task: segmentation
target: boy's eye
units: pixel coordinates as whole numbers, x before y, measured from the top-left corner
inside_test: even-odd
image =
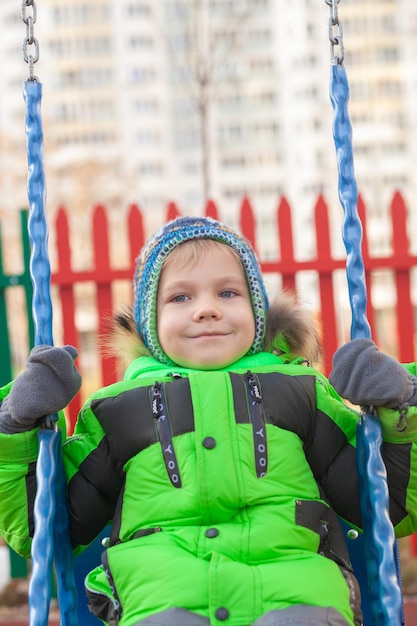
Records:
[[[236,296],[237,295],[236,291],[230,290],[225,290],[220,293],[220,297],[225,298],[232,298]]]
[[[180,294],[175,296],[174,296],[169,300],[172,302],[184,302],[190,298],[184,294]]]

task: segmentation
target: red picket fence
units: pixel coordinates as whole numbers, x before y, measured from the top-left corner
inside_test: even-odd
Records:
[[[79,346],[78,331],[75,324],[76,314],[76,300],[74,290],[77,284],[90,281],[96,285],[96,306],[99,320],[97,332],[101,336],[105,331],[105,320],[112,315],[114,307],[112,289],[114,281],[126,280],[131,282],[136,257],[145,240],[143,218],[140,210],[135,204],[129,207],[127,228],[129,259],[128,267],[121,269],[113,269],[110,264],[109,231],[108,220],[104,206],[98,206],[94,209],[92,231],[93,267],[87,271],[75,271],[71,264],[71,246],[67,213],[63,207],[58,212],[56,222],[52,227],[56,228],[57,267],[52,273],[51,281],[58,291],[63,323],[63,342]],[[281,253],[280,258],[273,261],[264,261],[260,259],[263,272],[281,275],[283,288],[295,289],[298,272],[314,271],[317,275],[320,306],[319,312],[324,349],[323,371],[328,375],[332,355],[340,343],[337,330],[337,308],[335,302],[334,272],[345,267],[344,259],[332,259],[328,210],[324,197],[319,196],[315,208],[316,257],[309,260],[297,260],[294,255],[292,219],[290,206],[285,198],[281,198],[276,215],[276,227]],[[396,192],[390,207],[393,237],[392,254],[384,257],[371,256],[368,247],[365,205],[360,198],[359,211],[363,226],[363,255],[368,291],[370,295],[374,271],[386,268],[393,272],[396,292],[396,318],[399,360],[405,362],[414,361],[414,313],[411,298],[411,269],[417,266],[417,257],[410,253],[406,227],[406,207],[401,194]],[[240,230],[258,250],[256,238],[256,216],[248,199],[244,199],[240,212]],[[101,384],[106,385],[116,381],[117,364],[116,359],[100,354]],[[368,296],[367,313],[374,340],[378,341],[374,307]],[[70,421],[72,428],[82,400],[78,396],[70,405]],[[218,218],[217,206],[210,200],[205,209],[205,215]],[[167,221],[181,214],[175,204],[171,203],[167,211]]]

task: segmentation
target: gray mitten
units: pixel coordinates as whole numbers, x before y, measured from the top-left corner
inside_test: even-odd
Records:
[[[394,409],[404,404],[417,405],[417,378],[413,376],[395,359],[379,351],[375,343],[371,339],[361,338],[353,340],[339,348],[333,356],[333,369],[329,377],[329,381],[339,394],[354,404],[365,406],[383,406]]]
[[[74,364],[74,360],[79,354],[74,346],[66,346],[61,348],[45,345],[40,345],[33,348],[26,363],[26,369],[16,379],[8,396],[4,398],[0,408],[0,432],[9,433],[28,431],[35,427],[37,420],[41,417],[54,414],[68,405],[79,390],[81,385],[81,377]]]

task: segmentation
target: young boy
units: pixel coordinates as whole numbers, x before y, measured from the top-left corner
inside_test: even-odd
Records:
[[[258,261],[249,242],[225,225],[211,219],[187,217],[168,223],[149,240],[139,256],[134,281],[134,316],[119,316],[120,343],[128,344],[133,357],[122,381],[94,393],[81,410],[74,434],[64,444],[71,537],[74,547],[88,545],[111,520],[110,547],[103,553],[101,565],[87,575],[86,586],[92,612],[110,626],[250,626],[314,625],[353,626],[361,625],[360,597],[336,513],[358,529],[361,525],[354,444],[357,414],[345,406],[326,380],[304,362],[320,356],[319,340],[310,317],[292,302],[270,308]],[[0,531],[16,551],[28,556],[33,528],[34,467],[36,460],[36,418],[63,408],[79,387],[79,377],[73,365],[74,349],[40,347],[33,349],[26,370],[2,392],[0,428]],[[416,499],[416,465],[412,437],[398,436],[391,421],[386,419],[384,455],[390,481],[391,517],[399,536],[417,531],[416,510],[408,504]],[[408,424],[415,424],[416,410],[409,409]]]

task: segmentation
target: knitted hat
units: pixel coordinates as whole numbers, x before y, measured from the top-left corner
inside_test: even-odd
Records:
[[[259,264],[252,246],[249,241],[226,225],[210,218],[202,217],[180,217],[166,224],[149,239],[143,248],[137,260],[134,282],[134,315],[137,329],[146,346],[154,357],[166,364],[173,364],[164,352],[158,339],[156,310],[158,286],[162,266],[165,260],[175,247],[187,241],[198,239],[211,239],[226,244],[235,250],[241,260],[247,279],[253,307],[255,320],[255,337],[248,354],[254,354],[261,351],[265,332],[265,318],[269,305],[268,299]]]

